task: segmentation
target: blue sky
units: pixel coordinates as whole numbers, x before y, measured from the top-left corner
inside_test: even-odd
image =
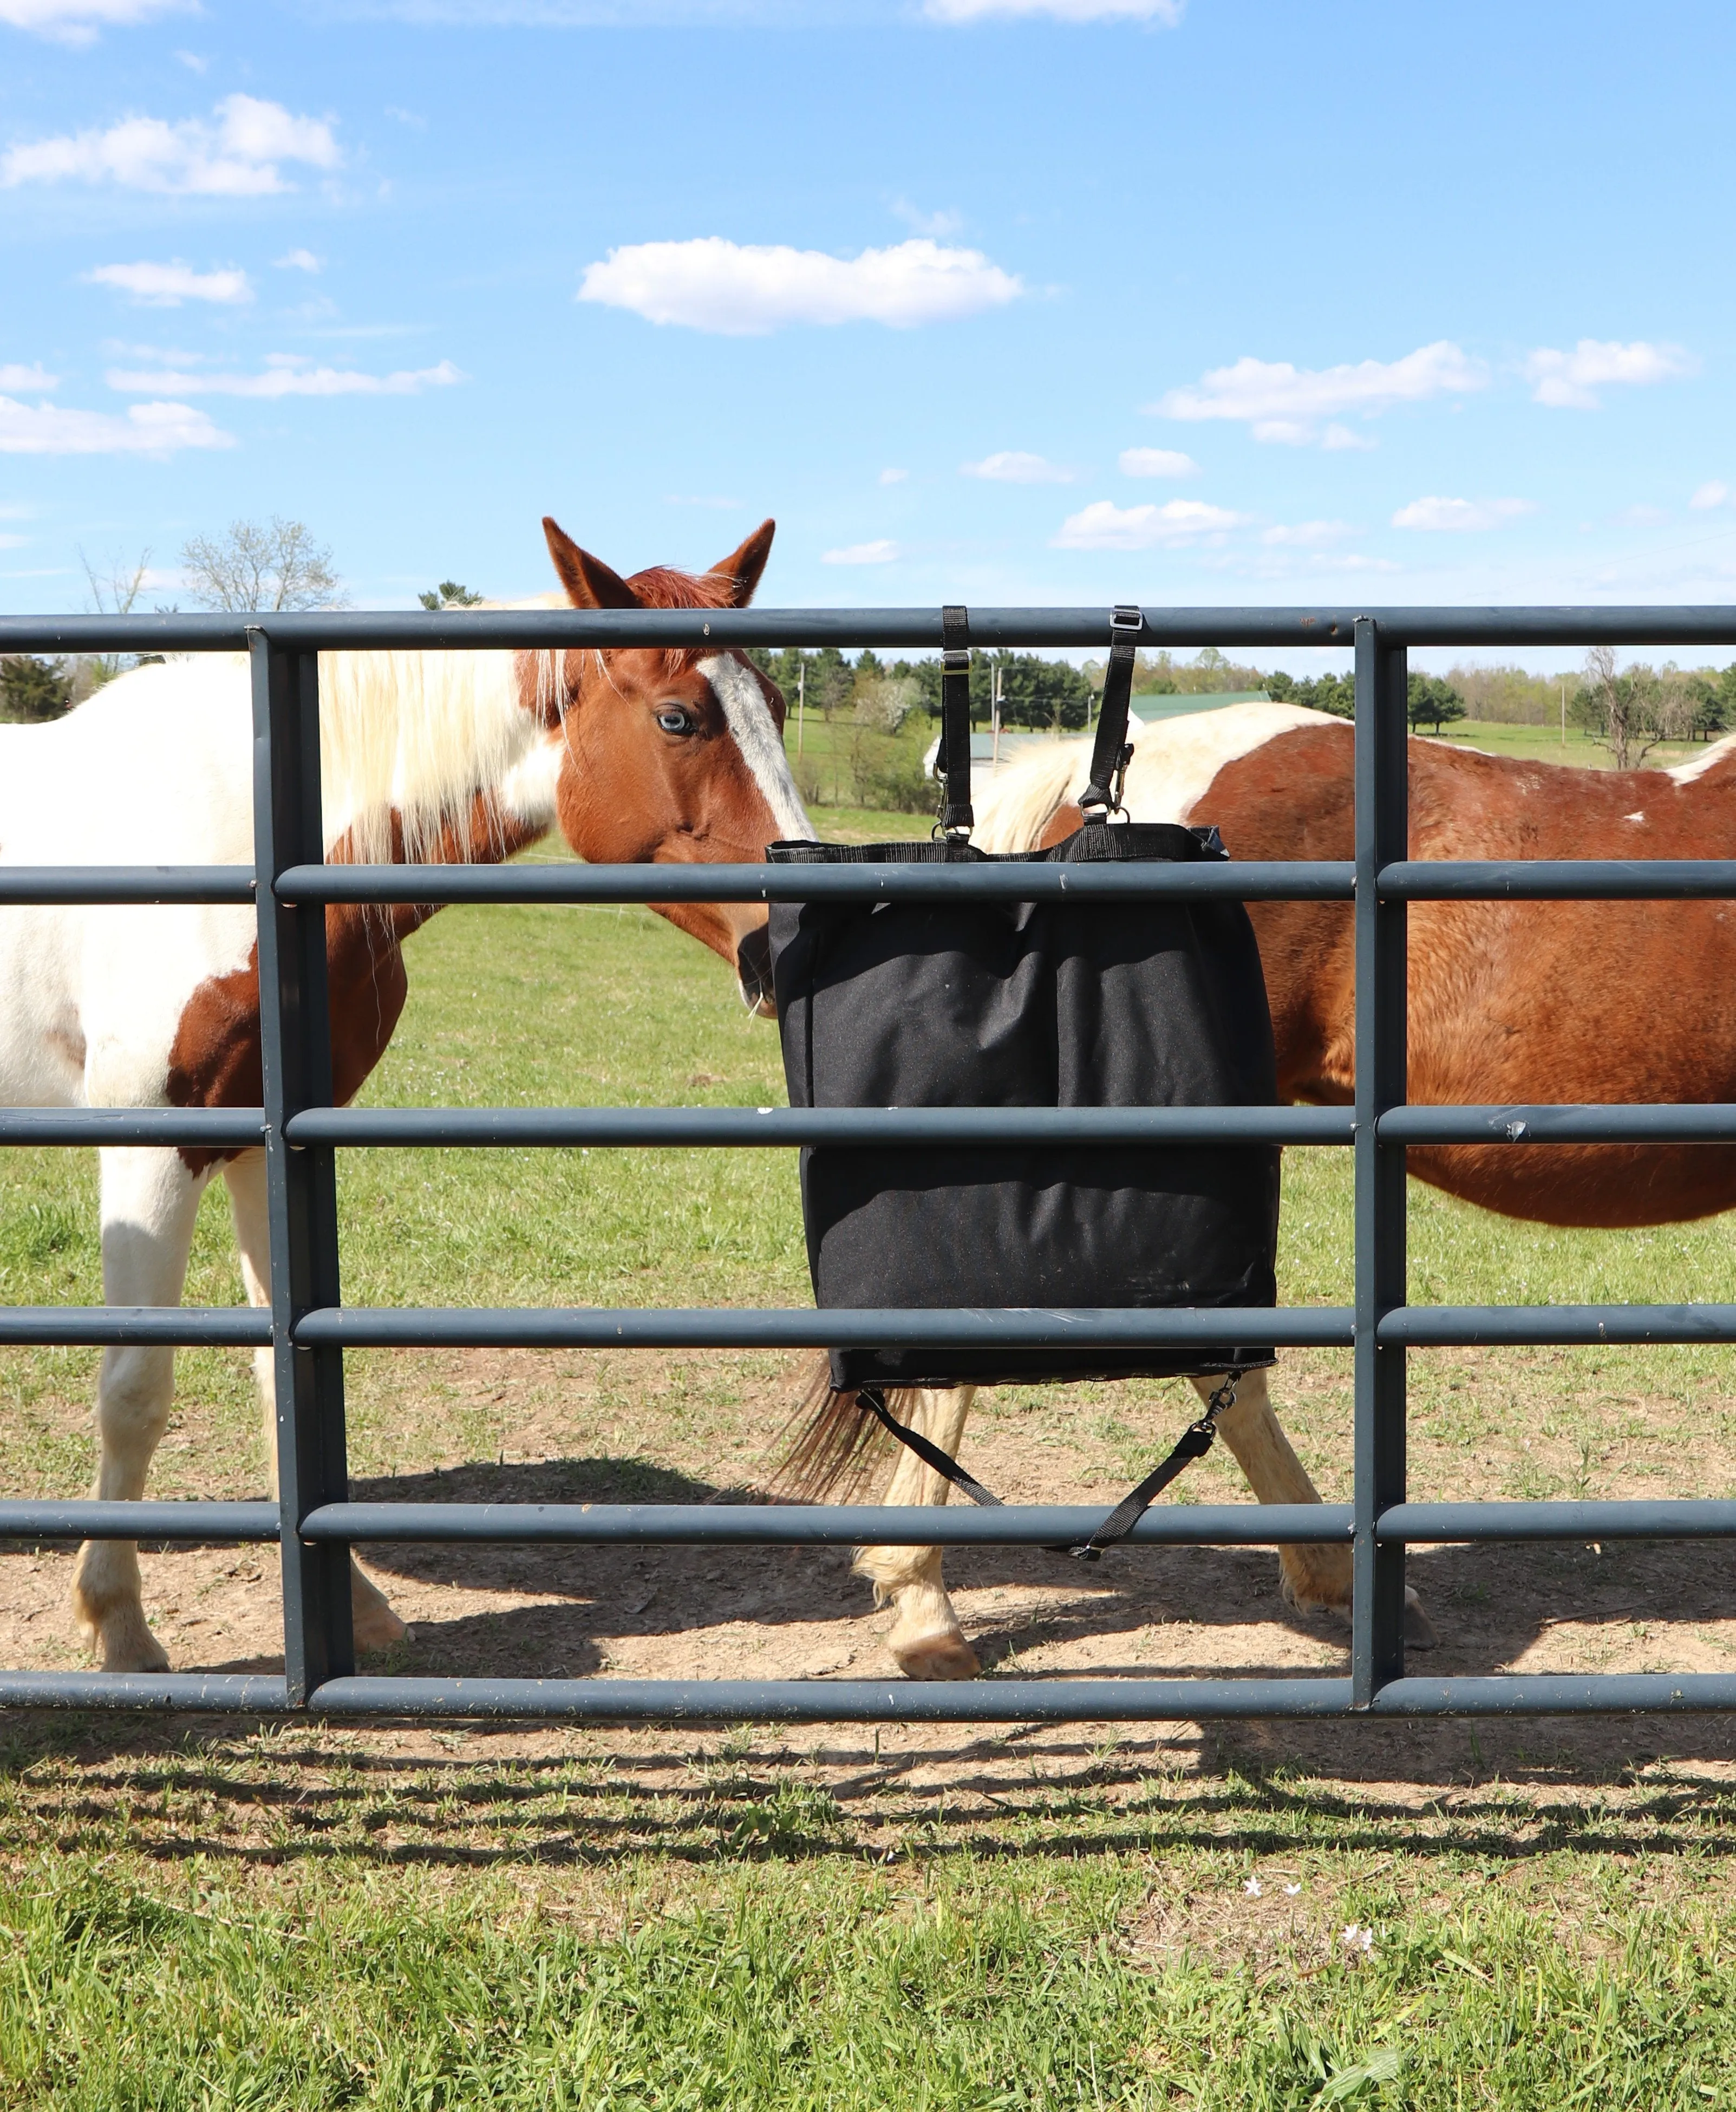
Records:
[[[780,530],[763,598],[776,603],[1736,600],[1736,468],[1729,84],[1736,73],[1736,10],[1685,0],[1668,8],[1225,0],[654,0],[634,7],[539,0],[0,0],[0,608],[81,606],[81,564],[153,553],[153,600],[172,601],[181,542],[239,516],[300,517],[329,544],[358,605],[401,606],[440,576],[504,595],[544,585],[543,512],[616,567],[712,561],[770,512]]]

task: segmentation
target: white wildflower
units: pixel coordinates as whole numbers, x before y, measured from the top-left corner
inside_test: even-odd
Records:
[[[1245,1881],[1243,1889],[1246,1895],[1251,1897],[1260,1897],[1262,1893],[1262,1887],[1258,1878],[1250,1878]]]
[[[1347,1926],[1342,1932],[1340,1941],[1347,1950],[1353,1954],[1359,1950],[1366,1955],[1372,1952],[1375,1939],[1373,1928],[1353,1923]]]
[[[1284,1888],[1287,1896],[1293,1897],[1300,1894],[1302,1888],[1301,1883],[1286,1883]]]

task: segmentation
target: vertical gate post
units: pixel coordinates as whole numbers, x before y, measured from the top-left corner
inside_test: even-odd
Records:
[[[1403,1673],[1405,1552],[1402,1545],[1377,1546],[1374,1527],[1382,1510],[1404,1500],[1406,1477],[1406,1377],[1404,1350],[1377,1342],[1378,1322],[1407,1297],[1406,1158],[1403,1146],[1378,1140],[1376,1119],[1407,1095],[1407,904],[1379,901],[1376,878],[1381,865],[1407,856],[1407,653],[1382,643],[1374,619],[1359,617],[1355,626],[1355,1264],[1356,1282],[1352,1706],[1366,1709],[1381,1686]]]
[[[299,1523],[318,1504],[348,1499],[342,1350],[296,1347],[291,1331],[307,1309],[339,1303],[334,1151],[329,1147],[287,1146],[284,1125],[301,1108],[330,1104],[332,1089],[325,905],[279,904],[275,882],[287,866],[323,862],[317,653],[274,647],[262,629],[250,627],[260,1013],[263,1071],[286,1676],[291,1705],[301,1706],[323,1681],[354,1670],[348,1548],[303,1542]]]

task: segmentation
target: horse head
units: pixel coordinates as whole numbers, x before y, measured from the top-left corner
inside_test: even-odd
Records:
[[[811,833],[783,749],[784,699],[777,686],[737,649],[577,649],[565,653],[560,686],[566,745],[557,797],[559,822],[570,847],[589,863],[761,863],[770,842]],[[624,579],[571,541],[551,518],[543,525],[556,570],[571,605],[579,608],[743,608],[752,599],[769,554],[775,526],[770,519],[708,572],[695,575],[657,567]],[[774,1013],[765,907],[757,904],[653,904],[669,920],[699,939],[735,967],[746,1002],[765,1017]]]

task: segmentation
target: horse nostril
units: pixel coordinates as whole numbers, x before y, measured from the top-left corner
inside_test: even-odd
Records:
[[[738,941],[738,973],[743,999],[748,1008],[766,1017],[775,1017],[774,985],[767,926],[759,925],[747,933]]]

